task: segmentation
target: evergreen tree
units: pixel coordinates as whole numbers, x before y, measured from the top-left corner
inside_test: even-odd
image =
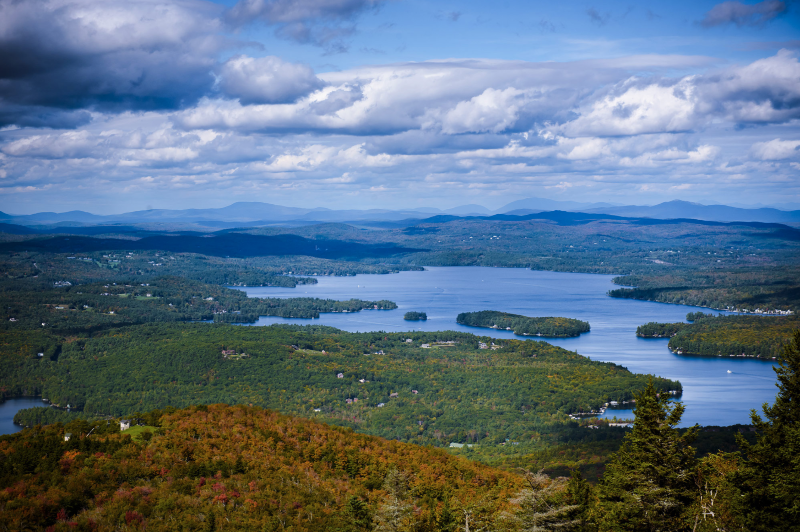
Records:
[[[751,531],[782,531],[797,530],[800,522],[800,330],[795,330],[792,341],[785,345],[776,368],[778,392],[774,405],[763,404],[764,420],[753,409],[751,419],[757,431],[757,441],[751,445],[740,437],[738,441],[748,459],[740,476],[745,503],[745,526]]]
[[[697,426],[681,434],[676,428],[684,411],[684,406],[671,400],[668,395],[657,393],[651,380],[646,389],[636,396],[635,420],[633,430],[626,435],[618,452],[612,454],[597,490],[598,500],[591,514],[600,531],[647,531],[652,532],[689,530],[687,511],[693,500],[693,475],[696,464],[695,451],[690,445],[697,435]]]
[[[592,485],[582,477],[580,470],[576,468],[571,471],[571,475],[567,485],[567,491],[571,504],[575,505],[574,517],[577,521],[577,530],[586,530],[588,525],[587,520],[593,494]]]

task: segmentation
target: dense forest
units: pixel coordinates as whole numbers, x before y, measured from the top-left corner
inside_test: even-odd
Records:
[[[539,341],[504,340],[496,350],[479,348],[492,339],[459,332],[347,333],[323,326],[240,327],[231,325],[162,323],[111,329],[89,335],[57,336],[46,330],[7,332],[1,349],[0,379],[8,396],[40,395],[54,404],[95,415],[122,415],[168,406],[181,407],[202,403],[252,404],[348,426],[365,433],[424,444],[475,443],[500,443],[508,439],[531,442],[549,438],[571,423],[567,414],[597,410],[607,401],[628,401],[647,384],[647,376],[633,374],[618,365],[591,361],[579,355]],[[682,390],[679,382],[656,379],[659,390]]]
[[[609,291],[611,297],[645,300],[705,307],[720,310],[752,312],[800,311],[800,275],[795,267],[770,269],[757,269],[745,268],[738,271],[686,271],[661,275],[634,275],[615,278],[614,282],[622,285],[635,286],[635,288],[621,288]]]
[[[357,312],[365,309],[378,310],[390,310],[398,307],[391,301],[366,301],[358,300],[338,301],[313,298],[249,298],[243,291],[174,277],[158,277],[147,283],[127,284],[89,284],[62,286],[44,290],[26,289],[25,285],[16,291],[0,292],[0,300],[5,318],[0,324],[0,330],[46,329],[63,334],[97,331],[110,327],[146,323],[197,321],[209,321],[233,323],[253,323],[261,316],[274,316],[316,319],[321,312]]]
[[[800,320],[796,316],[780,317],[754,316],[719,316],[717,317],[700,319],[688,325],[670,339],[669,346],[671,350],[683,354],[715,356],[741,356],[772,359],[777,357],[796,329],[800,328]]]
[[[636,334],[637,336],[645,338],[670,338],[689,325],[684,323],[669,323],[647,322],[649,323],[637,327]]]
[[[148,424],[119,434],[116,423],[76,419],[64,425],[38,426],[0,439],[0,526],[7,530],[44,529],[52,531],[142,529],[172,531],[182,530],[428,531],[487,530],[518,532],[529,530],[705,532],[727,530],[782,532],[796,530],[797,497],[800,492],[800,386],[800,334],[798,330],[783,352],[777,371],[779,392],[773,405],[764,406],[764,418],[752,412],[755,433],[751,439],[739,438],[736,452],[719,451],[699,459],[693,446],[699,429],[678,430],[684,407],[648,383],[636,396],[636,417],[596,485],[589,484],[576,469],[566,478],[552,478],[537,470],[504,471],[451,455],[442,450],[357,434],[348,429],[281,415],[255,406],[206,405],[138,414],[133,420]]]
[[[515,334],[529,336],[560,337],[574,337],[590,330],[590,324],[576,319],[557,317],[531,317],[495,311],[480,311],[478,312],[461,313],[457,317],[457,323],[464,325],[478,327],[512,330]]]
[[[800,319],[796,316],[775,317],[771,316],[714,315],[699,313],[689,313],[686,318],[694,323],[648,323],[637,328],[637,336],[646,337],[670,337],[669,348],[679,354],[715,356],[740,356],[773,359],[777,357],[796,329],[800,328]]]
[[[424,312],[411,311],[404,314],[404,320],[411,321],[423,321],[427,320],[427,314]]]

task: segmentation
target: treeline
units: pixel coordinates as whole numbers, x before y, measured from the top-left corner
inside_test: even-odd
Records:
[[[242,311],[220,313],[214,314],[214,321],[225,323],[253,323],[257,321],[259,316],[277,316],[287,318],[299,318],[314,319],[318,318],[321,312],[325,313],[358,312],[365,309],[380,310],[392,310],[397,308],[396,303],[387,300],[369,301],[354,299],[342,301],[314,298],[290,298],[286,299],[266,298],[251,298],[243,304],[239,305]]]
[[[649,338],[667,338],[675,336],[679,331],[688,326],[688,324],[682,323],[664,323],[651,322],[637,327],[636,334],[638,337]]]
[[[423,321],[427,320],[427,314],[424,312],[411,311],[404,314],[404,320],[411,321]]]
[[[558,317],[540,317],[536,318],[496,311],[481,311],[458,314],[456,322],[460,324],[470,326],[501,329],[509,329],[519,335],[531,335],[549,337],[574,337],[590,330],[589,323],[575,319]]]
[[[647,376],[636,375],[615,364],[597,362],[541,341],[493,340],[503,347],[495,351],[478,349],[493,339],[459,332],[347,333],[327,327],[274,326],[266,327],[239,327],[226,325],[162,323],[142,325],[62,338],[46,331],[6,332],[0,351],[0,379],[9,395],[38,395],[63,408],[67,405],[86,414],[119,416],[168,406],[181,407],[201,403],[252,404],[352,427],[361,432],[404,441],[444,446],[451,442],[497,444],[508,438],[532,443],[571,424],[566,414],[596,410],[606,401],[628,401],[646,385]],[[681,390],[679,382],[656,379],[661,391]],[[57,357],[37,357],[37,351],[46,341]],[[421,344],[449,346],[441,349],[422,349]]]
[[[766,316],[743,316],[739,315],[715,316],[698,312],[687,315],[687,319],[692,319],[694,323],[648,323],[637,328],[637,336],[646,337],[670,337],[669,348],[681,354],[715,356],[742,356],[769,359],[777,357],[800,323],[800,319],[795,316],[778,317]]]

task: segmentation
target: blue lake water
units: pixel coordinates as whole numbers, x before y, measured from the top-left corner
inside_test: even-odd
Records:
[[[347,277],[319,277],[317,285],[302,285],[297,288],[257,287],[241,288],[251,297],[314,297],[335,299],[392,300],[400,307],[391,311],[368,310],[355,313],[327,313],[314,320],[263,317],[254,325],[268,325],[276,323],[322,324],[353,332],[377,331],[398,332],[414,330],[457,330],[500,338],[524,338],[507,331],[461,326],[455,322],[457,314],[470,311],[495,310],[533,316],[561,316],[590,322],[591,331],[576,338],[545,340],[551,343],[579,353],[592,359],[617,363],[636,373],[652,374],[680,381],[683,386],[682,401],[687,405],[681,426],[749,423],[749,412],[766,402],[773,403],[777,391],[773,363],[746,358],[692,357],[673,354],[667,347],[668,339],[642,339],[635,336],[637,326],[651,321],[666,322],[684,321],[687,313],[705,309],[694,307],[611,298],[605,292],[618,287],[610,282],[613,276],[532,271],[525,269],[470,267],[432,267],[423,272],[404,272],[388,275],[362,275]],[[403,321],[404,312],[425,311],[429,320],[421,322]],[[605,417],[631,417],[631,410],[607,410]]]
[[[13,424],[13,418],[18,410],[33,407],[49,406],[39,398],[16,398],[9,399],[0,405],[0,435],[15,433],[22,430],[23,427]]]

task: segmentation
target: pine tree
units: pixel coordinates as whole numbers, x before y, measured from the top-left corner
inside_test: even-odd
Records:
[[[571,475],[566,487],[570,503],[576,506],[574,513],[574,517],[578,522],[577,530],[585,530],[587,527],[588,514],[592,500],[593,494],[592,485],[582,477],[583,476],[577,468],[571,471]]]
[[[671,400],[668,395],[656,393],[651,379],[646,389],[636,396],[635,420],[633,430],[626,435],[619,450],[612,455],[597,489],[598,500],[590,514],[600,530],[661,532],[689,529],[687,511],[693,501],[694,489],[693,476],[696,464],[695,451],[690,445],[697,435],[697,426],[681,434],[676,428],[684,411],[684,406]]]
[[[738,441],[748,459],[739,478],[745,502],[745,526],[751,531],[782,531],[797,530],[800,522],[800,330],[796,330],[791,341],[785,346],[775,369],[779,391],[773,406],[763,405],[765,420],[753,410],[750,416],[757,432],[756,442],[750,446],[741,436]]]

